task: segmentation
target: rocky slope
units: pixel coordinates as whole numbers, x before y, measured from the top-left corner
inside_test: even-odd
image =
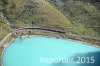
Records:
[[[97,37],[99,36],[98,32],[95,31],[90,28],[85,28],[86,26],[84,28],[84,25],[91,24],[89,20],[94,21],[99,18],[96,17],[98,16],[96,15],[100,12],[94,8],[96,7],[90,6],[92,5],[90,4],[88,5],[86,1],[86,6],[85,4],[84,9],[82,9],[84,3],[80,1],[79,2],[75,2],[75,4],[72,3],[72,1],[69,1],[69,3],[66,2],[66,3],[62,0],[49,0],[51,1],[49,2],[54,1],[53,5],[54,4],[58,4],[56,9],[55,7],[44,0],[11,0],[7,1],[9,0],[4,0],[4,10],[3,12],[7,18],[13,25],[11,26],[12,28],[27,27],[32,27],[34,26],[45,27],[59,29],[66,31],[67,31],[71,32],[75,34],[88,36]],[[94,16],[96,16],[94,19],[95,20],[91,20],[94,18],[89,17],[83,10],[86,9],[90,8],[91,7],[91,10],[89,10],[89,13]],[[64,11],[62,12],[60,11],[64,9],[69,11]],[[93,11],[94,10],[98,13],[92,13]],[[62,8],[61,6],[62,4]],[[57,1],[57,3],[56,2]]]
[[[98,32],[99,36],[100,34],[100,2],[99,2],[96,0],[45,0],[49,2],[53,5],[53,6],[62,12],[73,24],[77,24],[82,25],[87,28],[90,28],[95,31]]]

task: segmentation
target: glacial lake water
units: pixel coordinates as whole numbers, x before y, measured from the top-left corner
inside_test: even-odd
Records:
[[[13,43],[6,48],[2,59],[3,66],[100,66],[100,48],[95,47],[82,43],[70,40],[58,39],[54,38],[40,37],[32,37],[28,38],[16,38]]]

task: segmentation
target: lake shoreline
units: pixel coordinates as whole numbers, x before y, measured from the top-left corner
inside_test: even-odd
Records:
[[[99,48],[100,48],[100,46],[96,45],[91,45],[90,43],[82,41],[70,39],[66,38],[54,37],[47,36],[43,36],[44,37],[50,38],[61,39],[72,41],[74,41],[80,43],[81,43],[92,46]],[[30,37],[28,38],[36,36],[39,37],[40,37],[43,35],[24,35],[20,37],[23,38],[27,38]]]
[[[3,66],[2,63],[3,53],[4,55],[5,50],[7,47],[8,45],[9,47],[10,43],[11,43],[16,39],[12,39],[9,43],[7,43],[3,46],[4,48],[1,55],[1,66]]]
[[[64,40],[74,41],[74,42],[82,43],[82,44],[89,45],[89,46],[93,46],[98,48],[100,48],[100,46],[97,46],[97,45],[91,45],[90,43],[84,42],[83,41],[73,40],[73,39],[68,39],[68,38],[60,38],[60,37],[58,38],[58,37],[43,36],[43,35],[22,35],[22,36],[20,36],[20,38],[24,39],[24,38],[30,38],[30,37],[34,37],[37,36],[37,37],[42,37],[42,36],[44,37],[47,37],[47,38],[64,39]],[[10,43],[12,43],[15,40],[15,38],[14,39],[12,39],[12,41],[9,42],[9,43],[7,43],[4,45],[4,48],[1,55],[1,62],[2,62],[3,54],[4,54],[5,50],[9,45],[12,45]],[[3,65],[0,65],[3,66]],[[19,37],[19,36],[18,36]],[[2,63],[1,64],[2,64]]]

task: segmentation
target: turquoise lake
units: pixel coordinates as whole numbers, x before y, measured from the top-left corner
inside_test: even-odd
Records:
[[[28,38],[17,38],[11,43],[12,44],[8,46],[5,50],[2,60],[3,66],[100,66],[100,48],[99,48],[85,44],[83,43],[70,40],[58,39],[54,38],[42,37],[30,37]],[[60,59],[63,58],[63,60]],[[68,61],[70,62],[67,62]]]

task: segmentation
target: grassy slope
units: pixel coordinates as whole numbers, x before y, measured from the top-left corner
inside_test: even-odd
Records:
[[[57,7],[59,10],[58,10],[47,2],[43,0],[33,0],[35,1],[29,0],[3,0],[4,4],[5,5],[3,5],[5,9],[4,12],[5,16],[7,16],[7,19],[11,21],[10,22],[14,25],[10,26],[13,28],[28,27],[38,26],[41,27],[45,27],[58,29],[70,32],[71,33],[85,36],[94,37],[99,37],[97,32],[89,28],[85,28],[83,25],[91,24],[89,20],[90,20],[97,22],[99,21],[98,16],[97,18],[97,13],[99,13],[98,10],[96,10],[95,6],[93,6],[90,4],[82,5],[82,2],[73,4],[72,6],[72,2],[70,6],[70,3],[68,6],[65,4],[63,4],[63,7],[66,6],[68,7],[64,8],[69,10],[65,12],[64,12],[62,8],[61,11],[59,6],[59,8]],[[9,29],[5,21],[0,17],[0,27],[4,25],[5,25],[2,30],[4,34],[0,35],[0,42],[10,31],[11,33],[11,29]],[[54,36],[59,36],[60,34],[56,35],[58,34],[55,33],[44,31],[33,30],[32,34],[38,34]],[[82,16],[84,15],[83,8],[81,6],[84,6],[84,9],[88,12],[93,16],[95,16],[95,19],[89,18],[86,16]],[[27,34],[27,32],[25,31],[22,32],[23,34]],[[0,47],[0,55],[2,50]],[[65,35],[64,35],[63,37],[69,37]],[[95,11],[97,12],[93,13],[95,9]],[[75,23],[74,25],[73,23],[74,21]],[[84,40],[85,41],[87,41],[87,40],[88,39]],[[87,42],[91,42],[91,40],[89,41]],[[76,23],[77,21],[79,22],[77,23]],[[76,39],[76,37],[73,38]],[[70,7],[69,9],[67,8]],[[98,18],[98,21],[95,20],[97,20]],[[79,39],[81,40],[80,37]],[[80,9],[82,8],[82,10]],[[89,8],[91,9],[88,9]],[[72,13],[69,13],[70,12]],[[64,14],[66,15],[63,15]]]
[[[93,28],[93,27],[98,26],[100,26],[100,18],[99,20],[100,16],[100,3],[99,3],[94,0],[80,0],[72,1],[68,0],[70,1],[64,0],[45,0],[51,3],[53,5],[65,15],[72,23],[76,24],[80,24],[84,26],[85,27],[92,26],[91,30],[92,29],[98,32],[99,35],[100,33],[100,29],[98,28]]]
[[[60,29],[60,30],[63,30],[74,34],[76,34],[81,36],[87,36],[87,37],[99,37],[99,34],[95,31],[89,28],[86,28],[84,26],[79,24],[79,23],[75,23],[75,24],[73,24],[73,21],[77,20],[76,21],[79,21],[77,19],[73,20],[74,18],[71,15],[69,15],[69,12],[72,12],[73,15],[75,16],[75,18],[77,17],[79,17],[81,11],[81,9],[80,10],[77,10],[78,8],[80,8],[81,5],[81,2],[77,3],[76,6],[77,6],[78,3],[78,6],[77,9],[76,9],[77,11],[75,12],[76,15],[78,14],[76,13],[77,11],[80,11],[78,16],[76,16],[74,15],[74,12],[72,12],[72,11],[75,11],[75,9],[71,11],[68,11],[68,15],[66,11],[65,15],[63,15],[63,13],[61,13],[62,11],[57,10],[56,8],[51,5],[52,5],[45,1],[45,0],[10,0],[8,1],[8,0],[4,0],[3,2],[4,2],[4,5],[3,6],[4,6],[5,10],[3,12],[5,14],[5,16],[7,16],[7,19],[10,20],[11,23],[14,24],[11,26],[12,28],[20,28],[20,27],[33,27],[33,26],[39,26],[39,27],[48,27],[48,28]],[[51,32],[48,33],[47,31],[46,35],[55,35],[55,34],[52,34]],[[45,35],[45,32],[39,32],[37,33],[38,34],[40,33]],[[70,8],[70,10],[73,9],[72,7]],[[75,4],[74,5],[72,5],[74,8]],[[72,6],[69,4],[69,6]],[[96,15],[93,13],[93,15]],[[74,37],[74,39],[77,37]],[[90,6],[89,4],[88,6]],[[65,35],[64,37],[66,37]],[[53,2],[56,3],[56,2]],[[92,7],[91,8],[92,9]],[[95,10],[93,9],[93,10]],[[91,11],[92,12],[92,10]],[[67,15],[65,16],[65,15]],[[67,18],[67,17],[69,17]],[[85,19],[85,17],[84,18]],[[23,33],[23,34],[25,34]],[[67,3],[68,4],[68,3]],[[87,7],[87,6],[86,6]],[[72,17],[72,18],[71,17]],[[51,33],[51,34],[50,33]],[[80,39],[80,38],[79,39]]]
[[[7,23],[4,19],[0,17],[0,41],[2,41],[5,36],[9,33],[11,32],[11,30],[7,24]],[[1,58],[1,54],[3,49],[3,48],[0,44],[0,56]],[[1,63],[1,59],[0,61]],[[2,27],[2,28],[1,29],[1,27]],[[9,40],[8,39],[8,41],[9,41]]]
[[[10,1],[5,0],[3,0],[7,2],[6,3],[4,6],[5,6],[5,14],[8,18],[14,25],[13,26],[14,28],[23,27],[31,27],[33,26],[46,27],[58,29],[61,29],[67,31],[71,31],[73,33],[81,35],[92,36],[98,36],[98,34],[94,31],[90,29],[84,28],[84,27],[80,25],[81,26],[77,25],[73,25],[70,21],[72,20],[69,21],[67,17],[66,17],[59,11],[52,6],[47,2],[43,0],[33,0],[35,1],[29,0],[18,0],[20,1],[16,0],[8,0]]]
[[[66,16],[62,14],[64,13],[60,13],[62,12],[58,10],[50,4],[44,0],[33,0],[35,1],[29,0],[11,0],[7,1],[9,0],[4,0],[4,4],[5,2],[4,7],[5,9],[4,14],[7,16],[11,23],[13,23],[12,28],[27,27],[31,27],[35,26],[44,27],[53,28],[63,30],[74,34],[81,35],[89,37],[99,37],[98,33],[95,31],[89,28],[86,28],[82,25],[81,25],[78,23],[73,24],[73,19],[75,19],[71,16],[69,15],[65,17]],[[79,9],[81,5],[80,6],[81,2],[80,2],[78,6]],[[76,5],[72,5],[73,7]],[[78,17],[80,16],[77,16],[74,18]],[[74,15],[73,11],[72,14]],[[77,18],[76,21],[78,21]],[[72,17],[72,19],[70,18]],[[72,7],[71,8],[72,10]],[[49,33],[48,34],[49,36]]]
[[[11,30],[7,24],[7,23],[4,19],[0,17],[0,42],[9,32],[10,34]]]
[[[11,19],[13,21],[15,22],[13,22],[14,26],[19,27],[23,26],[21,27],[31,26],[56,26],[54,27],[59,26],[57,27],[62,26],[60,27],[70,26],[70,24],[69,20],[64,17],[64,15],[62,15],[59,11],[55,9],[51,6],[50,7],[49,3],[46,2],[41,0],[33,1],[31,3],[31,0],[27,1],[29,2],[25,1],[23,2],[25,2],[23,6],[17,3],[15,3],[15,8],[9,9],[13,6],[9,6],[8,8],[8,5],[12,4],[12,0],[11,2],[9,1],[8,0],[9,3],[6,8],[6,13],[10,20]],[[31,25],[32,23],[31,24],[32,20],[34,22],[33,25]],[[17,7],[18,4],[20,7]],[[19,25],[20,22],[21,25]],[[18,0],[13,0],[16,1]]]

